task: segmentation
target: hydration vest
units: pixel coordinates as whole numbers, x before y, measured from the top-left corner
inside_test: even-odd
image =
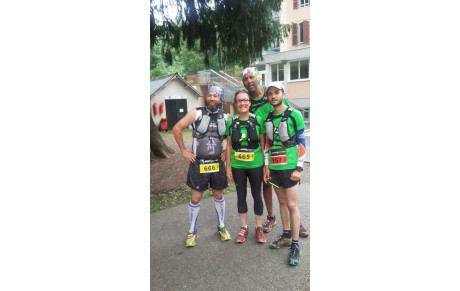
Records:
[[[259,137],[256,129],[256,125],[259,125],[256,118],[254,114],[250,113],[248,121],[243,121],[239,120],[237,116],[233,116],[231,125],[232,131],[231,142],[232,140],[232,147],[234,150],[238,150],[242,147],[240,142],[247,141],[249,145],[244,148],[255,149],[259,146]],[[242,134],[240,129],[242,125],[246,125],[247,131],[247,137],[242,138]]]
[[[288,107],[284,112],[281,117],[281,121],[278,126],[279,134],[279,138],[283,144],[284,147],[290,147],[297,146],[298,142],[296,134],[295,134],[291,137],[288,132],[288,128],[287,119],[290,118],[292,119],[295,131],[295,133],[297,132],[297,128],[295,120],[293,116],[291,115],[294,108]],[[272,110],[268,115],[265,122],[266,130],[267,138],[268,136],[270,146],[273,146],[274,140],[274,130],[273,119],[274,115]]]
[[[257,100],[251,99],[250,113],[254,113],[259,108],[264,105],[268,102],[268,100],[266,96],[266,92],[265,87],[262,87],[263,91],[263,94],[261,98]]]
[[[254,113],[257,109],[264,105],[269,101],[264,97],[258,100],[252,100],[251,98],[251,102],[250,113]]]
[[[225,139],[226,123],[224,117],[224,112],[220,107],[217,112],[218,113],[208,115],[208,110],[204,107],[200,107],[196,109],[201,111],[203,117],[199,120],[195,121],[192,125],[193,129],[192,133],[193,137],[198,139],[202,138],[206,136],[215,137],[221,141]],[[217,131],[208,131],[210,122],[213,121],[217,124]]]

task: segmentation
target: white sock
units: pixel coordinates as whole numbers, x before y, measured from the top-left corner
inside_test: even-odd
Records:
[[[224,225],[225,209],[225,200],[223,197],[222,200],[220,200],[214,199],[216,212],[218,220],[218,226],[222,226]]]
[[[196,224],[198,216],[200,209],[200,204],[195,205],[190,202],[189,205],[189,218],[190,226],[189,230],[193,230],[196,231]]]

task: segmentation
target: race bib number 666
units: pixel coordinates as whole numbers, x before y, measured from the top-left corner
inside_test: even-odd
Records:
[[[200,167],[200,173],[206,173],[219,172],[219,163],[215,163],[213,164],[201,164]]]

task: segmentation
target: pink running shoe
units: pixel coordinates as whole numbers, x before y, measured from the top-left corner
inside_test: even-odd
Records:
[[[244,243],[249,232],[248,228],[247,227],[245,228],[246,227],[241,227],[240,232],[239,232],[237,237],[236,238],[236,242],[239,243]]]

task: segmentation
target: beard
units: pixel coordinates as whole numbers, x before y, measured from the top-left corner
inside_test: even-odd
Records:
[[[274,104],[272,104],[273,107],[277,107],[281,105],[283,102],[283,100],[280,100],[280,101]]]
[[[220,104],[216,104],[216,103],[211,105],[211,104],[206,103],[206,108],[211,112],[216,112],[218,109]]]

